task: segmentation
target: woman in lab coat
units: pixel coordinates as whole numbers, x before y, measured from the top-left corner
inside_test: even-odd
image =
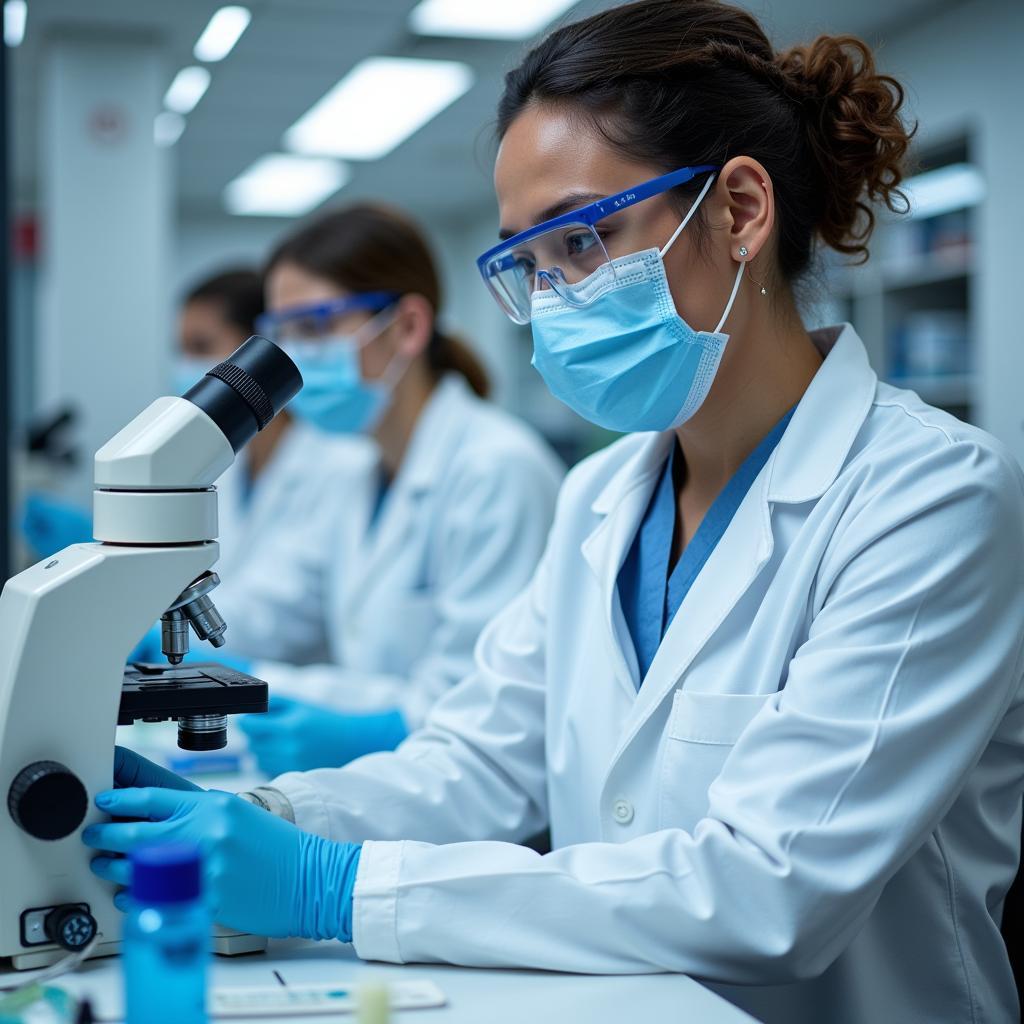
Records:
[[[250,716],[241,722],[261,768],[272,776],[288,769],[337,766],[373,750],[391,749],[423,721],[431,706],[472,667],[472,649],[484,624],[527,584],[543,549],[564,469],[533,431],[486,401],[487,375],[470,351],[437,327],[441,290],[433,258],[419,230],[402,214],[381,206],[356,205],[325,215],[283,240],[269,259],[266,275],[267,313],[258,328],[289,351],[302,372],[305,386],[289,407],[304,427],[347,447],[347,458],[335,473],[329,513],[312,524],[300,515],[280,517],[280,535],[265,553],[275,570],[236,573],[219,587],[217,602],[228,623],[230,654],[254,660],[253,673],[270,682],[273,704],[270,716]],[[310,450],[311,473],[319,456]]]
[[[998,926],[1003,898],[1017,868],[1024,751],[1024,482],[1019,466],[993,438],[877,379],[851,325],[805,331],[791,293],[817,242],[864,255],[872,198],[896,205],[906,138],[897,83],[877,73],[862,43],[828,36],[777,55],[750,14],[710,0],[641,0],[559,29],[509,74],[498,120],[502,142],[495,177],[506,243],[480,258],[485,278],[511,314],[532,321],[536,364],[555,393],[596,422],[638,430],[575,468],[564,486],[546,552],[530,586],[482,634],[473,674],[435,707],[425,727],[393,754],[362,759],[342,770],[286,775],[250,798],[295,821],[300,830],[233,797],[158,789],[121,790],[101,806],[150,818],[141,826],[102,825],[86,838],[97,848],[124,851],[143,838],[198,835],[215,823],[234,838],[206,848],[261,890],[261,910],[250,909],[241,882],[214,886],[223,921],[351,940],[366,959],[609,972],[682,971],[705,979],[758,1018],[769,1022],[998,1021],[1016,1019],[1016,994]],[[121,758],[120,782],[181,785],[133,758]],[[554,851],[543,856],[516,843],[549,824]],[[103,856],[98,873],[124,882],[124,866]],[[240,835],[258,829],[268,854]]]

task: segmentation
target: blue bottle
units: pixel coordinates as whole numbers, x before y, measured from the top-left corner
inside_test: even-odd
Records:
[[[207,967],[210,954],[211,919],[201,893],[201,854],[194,845],[168,844],[141,848],[131,855],[130,906],[126,916],[123,935],[126,1024],[206,1024],[206,993]]]

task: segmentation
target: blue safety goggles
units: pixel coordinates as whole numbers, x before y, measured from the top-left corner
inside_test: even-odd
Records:
[[[255,321],[257,333],[279,344],[291,342],[313,341],[336,334],[335,326],[339,318],[352,311],[363,310],[379,312],[398,301],[401,296],[397,292],[380,291],[357,294],[323,302],[291,307],[263,314]]]
[[[614,265],[604,246],[598,226],[601,221],[612,215],[688,182],[698,175],[719,170],[718,165],[698,165],[678,169],[534,226],[507,239],[478,258],[477,265],[486,286],[506,314],[516,323],[525,324],[531,320],[531,296],[546,284],[575,306],[582,304],[573,293],[573,287],[606,264]]]

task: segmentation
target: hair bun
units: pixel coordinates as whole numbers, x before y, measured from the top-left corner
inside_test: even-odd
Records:
[[[804,107],[809,145],[819,167],[824,188],[821,220],[817,228],[824,242],[838,251],[867,258],[866,240],[874,227],[874,215],[868,201],[882,201],[893,212],[906,212],[907,198],[898,188],[903,177],[903,163],[913,131],[908,131],[900,115],[905,90],[893,77],[878,73],[870,50],[859,38],[844,35],[819,37],[810,44],[796,46],[778,55],[777,62],[787,93]]]

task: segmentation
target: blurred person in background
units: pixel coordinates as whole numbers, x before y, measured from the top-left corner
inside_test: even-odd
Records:
[[[269,257],[266,276],[267,311],[258,331],[282,346],[301,368],[305,386],[289,406],[294,417],[327,437],[345,437],[356,454],[347,461],[334,499],[340,512],[309,527],[298,515],[277,534],[270,573],[255,564],[224,578],[216,602],[229,624],[229,660],[250,659],[249,670],[272,685],[272,713],[240,720],[260,767],[268,773],[343,764],[367,752],[394,748],[453,684],[468,672],[481,626],[527,584],[543,549],[564,467],[532,430],[487,401],[488,377],[472,352],[438,327],[442,291],[435,262],[421,231],[403,214],[382,206],[358,205],[327,214],[287,237]],[[305,460],[311,473],[319,469],[313,456]]]

